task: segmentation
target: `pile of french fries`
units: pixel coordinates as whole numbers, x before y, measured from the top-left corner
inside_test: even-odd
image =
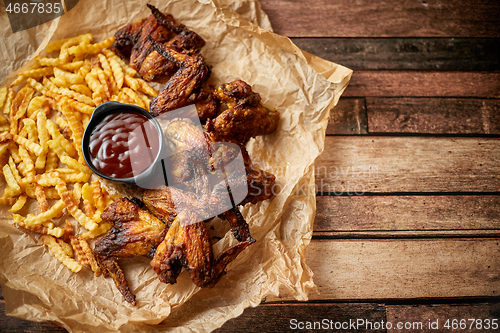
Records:
[[[101,273],[89,245],[89,240],[107,232],[112,226],[101,221],[100,214],[117,197],[109,194],[85,163],[82,152],[82,138],[95,106],[110,100],[137,105],[148,110],[151,97],[157,96],[157,92],[138,76],[135,71],[109,49],[115,38],[110,38],[98,43],[92,43],[92,35],[87,34],[50,43],[46,48],[48,54],[59,52],[56,57],[37,57],[32,67],[20,73],[11,85],[0,87],[0,172],[4,177],[6,185],[0,198],[0,204],[10,205],[14,223],[25,229],[42,234],[41,240],[58,260],[74,272],[79,272],[85,264],[90,267],[96,276]],[[27,214],[34,210],[38,210],[38,214]]]

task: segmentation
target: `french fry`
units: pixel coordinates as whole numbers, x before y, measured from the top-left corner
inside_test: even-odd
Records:
[[[52,150],[49,150],[46,156],[46,160],[45,169],[46,171],[50,171],[58,167],[58,157],[56,153]]]
[[[48,89],[42,84],[31,78],[28,78],[27,81],[28,84],[40,93],[45,96],[50,97],[54,99],[59,99],[60,95],[59,94]]]
[[[93,198],[94,204],[98,211],[103,212],[105,208],[104,194],[99,179],[96,180],[92,182],[93,194]]]
[[[104,53],[109,63],[112,70],[113,76],[116,83],[118,89],[122,89],[124,79],[124,75],[122,67],[117,59],[118,57],[117,55],[110,50],[103,50],[103,55]]]
[[[90,239],[95,238],[106,233],[107,232],[112,228],[112,225],[110,223],[106,222],[102,223],[101,223],[93,230],[89,231],[82,234],[81,237],[85,239]]]
[[[35,154],[36,156],[40,156],[43,152],[41,146],[29,140],[18,135],[13,135],[13,140],[20,145],[25,147],[27,149]]]
[[[43,235],[41,238],[42,241],[48,248],[56,258],[58,260],[68,268],[72,271],[76,273],[82,269],[82,265],[70,257],[66,254],[61,246],[56,240],[53,236],[47,235]]]
[[[56,239],[57,243],[61,246],[61,248],[65,254],[69,257],[73,257],[74,253],[73,254],[73,249],[71,245],[65,242],[61,239]]]
[[[22,122],[24,126],[22,131],[26,131],[27,136],[28,140],[35,142],[38,142],[38,133],[37,126],[36,122],[32,119],[28,118],[22,120]],[[21,134],[21,132],[18,134],[23,137],[26,137],[26,135]]]
[[[6,156],[7,150],[8,152],[9,144],[10,143],[2,143],[4,144],[0,144],[0,158]]]
[[[158,95],[158,91],[157,91],[150,86],[147,82],[140,78],[138,78],[136,79],[139,84],[139,89],[136,89],[150,96],[155,97]]]
[[[39,206],[39,208],[42,213],[47,211],[49,209],[45,191],[44,190],[42,186],[38,185],[36,185],[35,188],[35,196]]]
[[[30,78],[39,79],[43,77],[49,76],[53,74],[53,67],[42,67],[40,68],[30,69],[23,72],[19,73],[19,75],[24,77],[25,78]]]
[[[60,50],[63,45],[68,43],[69,42],[73,45],[77,45],[82,42],[89,43],[91,42],[93,38],[91,34],[85,34],[74,37],[65,39],[52,42],[48,44],[45,48],[47,52],[52,52]]]
[[[82,187],[82,196],[84,208],[85,213],[87,217],[93,218],[96,210],[94,206],[93,194],[93,190],[91,186],[87,183],[85,183]]]
[[[56,67],[54,69],[54,75],[56,78],[60,78],[71,84],[80,84],[84,82],[84,78],[78,74],[76,74],[62,70]]]
[[[75,204],[68,190],[64,181],[60,180],[56,187],[56,188],[68,211],[82,226],[89,230],[93,230],[97,227],[97,223],[96,223],[85,215]]]
[[[54,119],[56,125],[57,124],[62,131],[65,131],[64,128],[69,128],[69,124],[67,122],[64,118],[60,116],[56,116]]]
[[[48,119],[46,122],[46,126],[48,131],[52,138],[56,143],[52,143],[57,150],[57,145],[61,146],[64,150],[69,156],[74,157],[78,154],[75,148],[59,131],[56,126],[52,121]],[[48,143],[49,147],[50,147],[50,139]],[[51,147],[53,150],[54,148]]]
[[[65,164],[70,168],[74,170],[86,173],[91,174],[92,172],[89,167],[68,156],[60,156],[60,161]]]
[[[123,92],[124,87],[119,93],[117,97],[117,101],[122,103],[129,104],[133,104],[134,102],[134,100],[127,95],[124,91]]]
[[[73,199],[77,205],[78,206],[80,202],[82,195],[82,187],[81,183],[76,183],[74,184],[73,193]]]
[[[53,218],[57,218],[62,216],[64,207],[65,209],[65,203],[60,198],[55,204],[51,206],[48,210],[37,215],[28,214],[24,221],[27,226],[31,226],[44,223],[44,222],[49,221]]]
[[[18,184],[21,185],[21,181],[22,181],[21,177],[14,160],[13,158],[9,157],[8,162],[8,164],[15,179]],[[20,165],[22,163],[21,161]]]
[[[98,264],[92,251],[89,246],[88,242],[82,237],[70,237],[71,245],[78,260],[82,265],[89,265],[95,276],[99,276],[101,274],[101,270]]]
[[[42,153],[39,157],[38,155],[34,166],[38,169],[43,169],[45,166],[46,157],[48,150],[49,133],[47,129],[47,118],[45,112],[39,112],[37,115],[37,125],[39,142],[42,149]]]
[[[3,105],[3,113],[5,114],[9,114],[10,112],[12,102],[15,96],[15,94],[12,88],[7,88],[7,95],[5,101]]]
[[[0,87],[0,109],[4,110],[3,109],[3,107],[7,98],[8,90],[7,86],[2,86],[4,87]]]
[[[71,47],[68,49],[68,53],[76,55],[84,53],[90,54],[94,54],[98,53],[103,50],[103,49],[108,48],[112,45],[114,41],[114,37],[111,37],[99,43],[93,44],[81,43],[80,45]]]
[[[18,117],[16,117],[17,114],[21,105],[22,105],[24,98],[26,95],[28,87],[23,87],[15,96],[11,104],[9,113],[10,127],[10,133],[14,135],[18,133]]]
[[[52,77],[51,76],[50,81],[59,88],[67,88],[71,86],[71,83],[68,82],[63,79],[64,78],[58,77]]]
[[[9,123],[9,121],[4,115],[0,114],[0,125],[8,125]],[[8,127],[7,130],[9,129]]]
[[[112,69],[108,60],[104,54],[100,53],[97,56],[101,64],[101,66],[108,81],[110,85],[112,91],[111,95],[114,95],[118,93],[119,89],[114,78]]]
[[[105,93],[104,88],[99,81],[97,73],[93,69],[86,75],[85,79],[88,86],[93,92],[92,94],[92,98],[94,102],[94,106],[95,104],[97,106],[103,103],[105,99]]]
[[[137,92],[136,90],[137,95],[140,97],[144,104],[146,110],[149,111],[150,111],[150,107],[151,99],[143,93],[141,92]]]
[[[91,71],[92,67],[90,59],[85,59],[84,61],[84,65],[79,69],[78,73],[81,77],[85,78]]]
[[[23,208],[27,200],[27,195],[25,194],[23,194],[19,196],[15,203],[11,208],[9,211],[12,212],[17,212]]]
[[[136,95],[138,94],[131,89],[126,87],[121,90],[127,95],[127,96],[131,98],[134,103],[135,104],[143,108],[145,108],[145,106],[142,100],[138,95]]]
[[[70,86],[70,88],[74,91],[84,95],[91,98],[92,96],[92,91],[84,84],[75,84]],[[85,77],[84,75],[83,77]]]
[[[7,163],[3,168],[3,173],[8,186],[13,192],[14,195],[18,195],[21,194],[21,189],[18,183],[14,177],[12,173],[12,171],[9,165]]]
[[[94,103],[91,99],[92,106],[81,102],[76,101],[72,99],[68,99],[68,102],[71,107],[75,110],[81,113],[89,114],[90,115],[93,113],[94,109]]]
[[[64,232],[63,229],[62,229],[58,227],[54,227],[54,224],[51,222],[46,222],[29,226],[25,224],[25,218],[18,214],[13,214],[13,219],[16,224],[28,230],[42,234],[49,235],[51,235],[58,238],[62,236]]]
[[[28,117],[32,117],[30,116],[36,111],[42,108],[47,102],[47,98],[44,96],[34,96],[36,97],[32,98],[30,102],[28,107],[27,112]]]
[[[10,142],[10,141],[14,139],[13,138],[14,136],[12,134],[8,133],[4,133],[0,134],[0,143],[2,144]]]
[[[128,76],[133,77],[136,75],[137,75],[137,71],[136,71],[131,67],[122,59],[117,55],[114,52],[114,58],[116,61],[121,67],[124,74]],[[102,51],[105,52],[106,50]]]
[[[84,162],[82,150],[81,144],[82,146],[83,133],[84,135],[83,127],[80,121],[76,118],[74,113],[71,108],[66,98],[63,98],[60,103],[60,110],[63,114],[67,120],[69,125],[72,132],[72,138],[75,145],[79,157],[79,161]]]
[[[59,93],[82,103],[84,103],[91,106],[95,106],[93,100],[89,97],[85,95],[76,92],[70,89],[66,88],[59,88]]]
[[[60,178],[58,178],[62,175],[60,173],[56,171],[52,171],[52,172],[43,173],[36,176],[36,180],[37,184],[46,187],[55,186],[60,183]]]
[[[73,72],[80,69],[80,67],[82,67],[84,63],[84,61],[80,60],[82,61],[79,61],[57,65],[57,67],[63,70],[69,71],[73,71]]]
[[[87,126],[90,121],[90,115],[86,114],[82,114],[82,125],[85,130]]]
[[[27,176],[35,176],[35,167],[30,155],[26,149],[22,146],[20,146],[19,149],[19,153],[24,162],[25,168],[24,174]]]

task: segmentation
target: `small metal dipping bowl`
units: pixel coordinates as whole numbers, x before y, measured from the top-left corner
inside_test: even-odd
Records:
[[[82,143],[82,150],[85,161],[89,167],[94,173],[103,178],[109,180],[143,187],[149,180],[157,175],[158,168],[161,164],[162,157],[166,148],[161,127],[157,120],[146,110],[140,107],[134,105],[130,105],[112,101],[101,104],[97,107],[96,107],[88,124],[84,133]],[[114,113],[119,113],[120,111],[135,112],[141,114],[150,120],[154,125],[157,131],[158,137],[160,141],[157,155],[151,165],[139,174],[128,178],[116,178],[102,173],[93,165],[90,152],[90,148],[91,136],[97,125],[107,116]]]

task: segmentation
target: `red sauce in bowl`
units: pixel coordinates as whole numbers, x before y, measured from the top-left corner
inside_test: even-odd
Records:
[[[101,173],[114,178],[129,178],[140,174],[152,165],[159,152],[160,140],[159,135],[155,126],[147,117],[139,113],[130,111],[124,111],[110,114],[103,118],[94,129],[90,137],[89,151],[92,164]]]

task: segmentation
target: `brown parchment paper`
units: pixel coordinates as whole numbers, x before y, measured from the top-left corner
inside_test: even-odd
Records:
[[[280,288],[299,300],[306,300],[309,291],[314,289],[313,274],[305,262],[304,251],[312,236],[312,226],[316,208],[314,173],[314,161],[323,150],[325,133],[330,110],[337,103],[351,76],[351,70],[301,51],[289,39],[272,33],[269,21],[257,1],[176,0],[170,1],[148,1],[164,12],[169,12],[178,20],[201,35],[208,42],[201,52],[213,69],[210,81],[213,85],[239,78],[249,83],[262,97],[264,105],[277,109],[281,115],[278,130],[273,134],[251,140],[247,146],[253,161],[257,166],[276,175],[275,197],[255,205],[246,205],[241,210],[249,225],[251,233],[257,241],[228,266],[227,273],[214,288],[200,290],[190,280],[185,271],[174,285],[161,284],[146,258],[134,258],[123,262],[124,271],[138,303],[135,307],[125,302],[111,280],[100,277],[95,278],[88,268],[75,275],[56,260],[38,239],[38,235],[20,230],[12,225],[11,215],[4,206],[0,212],[0,277],[8,315],[35,321],[51,320],[73,332],[167,332],[199,332],[210,331],[242,313],[246,307],[258,305],[266,295],[278,295]],[[150,14],[145,1],[125,1],[113,0],[99,1],[81,0],[74,9],[53,22],[12,35],[5,13],[0,13],[0,33],[4,33],[0,43],[3,65],[0,72],[0,80],[7,84],[13,75],[7,76],[41,52],[48,42],[90,32],[97,41],[109,37],[120,27]],[[236,242],[229,231],[213,246],[216,254]]]

